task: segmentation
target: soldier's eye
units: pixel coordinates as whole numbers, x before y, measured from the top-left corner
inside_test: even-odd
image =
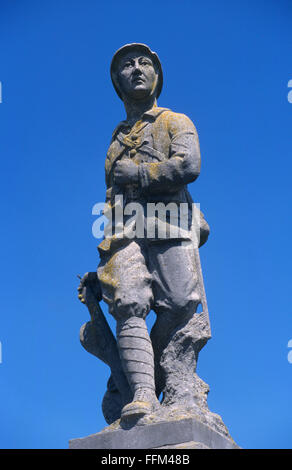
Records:
[[[126,62],[123,66],[123,68],[127,68],[131,66],[132,65],[131,62]]]

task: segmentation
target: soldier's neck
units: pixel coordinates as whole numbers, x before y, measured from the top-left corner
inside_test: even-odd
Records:
[[[144,101],[134,101],[136,102],[124,100],[125,109],[127,114],[127,120],[130,125],[134,125],[137,121],[141,119],[144,113],[150,110],[155,106],[157,106],[156,98],[155,97],[151,97]]]

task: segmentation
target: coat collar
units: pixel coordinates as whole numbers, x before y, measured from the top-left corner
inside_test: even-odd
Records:
[[[151,109],[147,111],[143,114],[141,119],[142,121],[146,118],[149,117],[155,120],[159,115],[165,111],[169,111],[169,108],[159,107],[155,104]],[[127,120],[122,120],[116,127],[113,132],[112,137],[113,137],[118,133],[120,129],[124,127],[131,128]]]

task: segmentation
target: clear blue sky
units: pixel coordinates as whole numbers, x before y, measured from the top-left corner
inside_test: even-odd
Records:
[[[60,0],[40,1],[0,0],[0,30],[2,101],[0,105],[1,193],[1,306],[0,339],[2,346],[2,362],[0,366],[0,448],[67,448],[69,439],[97,432],[105,426],[101,410],[101,402],[109,373],[107,367],[82,349],[79,343],[79,328],[88,318],[88,311],[77,299],[78,274],[96,269],[98,262],[97,241],[91,234],[93,204],[104,200],[104,159],[113,128],[125,116],[122,103],[115,94],[108,73],[113,52],[126,42],[145,42],[160,55],[166,81],[158,104],[186,114],[194,121],[199,134],[202,157],[202,174],[190,188],[194,200],[199,202],[212,230],[208,243],[200,250],[212,326],[213,338],[202,351],[197,372],[210,385],[209,408],[221,415],[234,439],[244,448],[292,448],[292,409],[291,405],[292,365],[287,361],[288,342],[292,337],[291,302],[291,241],[292,105],[287,101],[288,81],[292,78],[291,57],[292,35],[292,3],[284,0],[199,1],[187,0],[126,1]]]

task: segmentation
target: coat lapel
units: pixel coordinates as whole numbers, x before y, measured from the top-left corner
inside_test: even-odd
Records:
[[[124,134],[122,131],[123,127],[129,127],[127,121],[121,121],[114,131],[112,137],[112,142],[110,146],[108,151],[106,160],[105,165],[106,174],[108,179],[112,170],[114,164],[117,160],[121,158],[125,151],[129,148],[137,148],[143,144],[142,139],[139,137],[143,129],[152,122],[152,123],[156,120],[158,116],[164,112],[170,110],[167,108],[162,108],[155,106],[152,109],[144,113],[142,119],[133,126],[129,134]],[[138,136],[136,140],[131,140],[132,135]]]

